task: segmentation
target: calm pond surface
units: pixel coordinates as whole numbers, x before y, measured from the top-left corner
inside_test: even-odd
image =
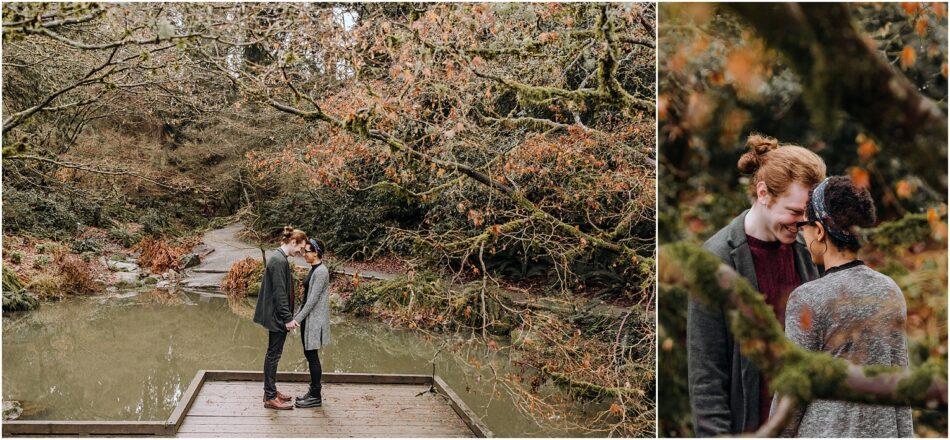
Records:
[[[165,420],[199,369],[261,370],[266,343],[266,331],[246,317],[231,312],[225,299],[193,293],[182,293],[161,302],[147,294],[125,298],[75,298],[56,303],[45,303],[34,312],[3,317],[2,347],[2,392],[4,400],[21,400],[38,409],[23,419],[68,420]],[[384,324],[337,315],[333,330],[334,344],[321,352],[324,371],[338,372],[431,374],[431,360],[436,357],[436,370],[497,436],[576,436],[584,433],[565,430],[554,423],[537,423],[517,409],[512,397],[453,355],[445,345],[463,340],[451,335],[429,338],[419,333],[392,330]],[[279,367],[280,371],[307,371],[297,330],[288,338]],[[477,344],[467,356],[484,356],[483,345]],[[563,415],[566,418],[581,417],[583,411]],[[503,369],[514,373],[517,366]]]

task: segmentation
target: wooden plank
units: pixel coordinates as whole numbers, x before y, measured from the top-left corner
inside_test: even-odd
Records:
[[[235,425],[265,425],[283,423],[285,418],[278,418],[263,416],[234,417],[228,416],[188,416],[182,425],[182,429],[196,425],[216,425],[225,423]],[[398,423],[412,426],[441,424],[442,425],[450,425],[457,424],[467,429],[455,413],[444,415],[434,415],[430,417],[407,417],[400,419]],[[388,426],[394,423],[391,419],[384,419],[371,414],[361,414],[345,418],[345,422],[353,425],[382,426]],[[297,425],[326,425],[329,420],[340,420],[335,418],[323,417],[296,417],[292,418],[286,418],[288,423],[293,423]]]
[[[348,385],[324,385],[322,391],[324,396],[356,396],[401,397],[412,398],[428,390],[428,386],[410,385],[365,388]],[[229,396],[249,398],[261,398],[263,394],[263,388],[256,385],[252,387],[226,386],[216,386],[212,384],[206,384],[198,396]],[[300,385],[296,386],[284,384],[278,384],[277,389],[292,395],[303,394],[308,390],[308,385]]]
[[[411,389],[424,390],[429,388],[431,384],[379,384],[369,383],[365,384],[355,383],[321,383],[324,388],[364,390],[407,390]],[[202,389],[250,390],[259,393],[263,393],[263,383],[259,381],[206,381]],[[305,382],[279,382],[275,385],[279,387],[284,386],[305,389],[309,386],[309,381]]]
[[[351,434],[397,434],[436,435],[463,434],[468,431],[464,425],[454,426],[409,426],[393,424],[386,426],[325,425],[321,426],[286,424],[260,425],[241,425],[222,424],[218,425],[197,425],[181,428],[180,433],[193,433],[197,432],[216,433],[280,433],[293,435],[300,434],[313,434],[317,433],[344,436]]]
[[[167,435],[165,422],[161,421],[8,421],[3,423],[2,429],[3,435]]]
[[[347,435],[313,434],[306,436],[312,438],[375,438],[379,437],[396,438],[469,438],[472,434],[444,435],[423,436],[412,434],[386,434],[382,435],[373,433],[352,433]],[[176,437],[187,438],[253,438],[285,438],[289,436],[285,434],[255,433],[248,434],[242,433],[180,433]]]
[[[451,407],[381,407],[377,408],[369,407],[338,409],[317,408],[286,410],[275,410],[257,406],[237,407],[216,405],[204,407],[193,407],[187,416],[225,416],[231,414],[238,416],[304,417],[339,417],[358,416],[368,414],[377,414],[381,416],[414,416],[455,414]]]
[[[445,395],[455,411],[463,421],[472,431],[478,437],[486,438],[494,436],[490,429],[485,425],[480,420],[474,413],[454,391],[438,376],[433,376],[434,385],[438,391]]]
[[[167,421],[168,434],[173,434],[177,431],[185,416],[192,406],[198,394],[206,380],[207,374],[206,370],[199,370],[184,393]]]
[[[388,384],[431,384],[431,376],[414,374],[383,374],[361,373],[324,373],[321,380],[325,383],[365,383]],[[207,381],[263,381],[263,371],[255,371],[208,370],[207,375]],[[310,382],[309,372],[277,372],[277,381],[292,382]]]
[[[342,398],[323,395],[323,407],[353,408],[366,407],[377,408],[388,407],[402,408],[433,407],[445,404],[441,402],[435,402],[427,400],[399,402],[385,399],[380,399]],[[260,398],[238,397],[233,398],[229,397],[205,397],[201,396],[197,400],[201,407],[216,406],[220,405],[224,406],[228,406],[240,404],[254,404],[250,406],[264,406]]]

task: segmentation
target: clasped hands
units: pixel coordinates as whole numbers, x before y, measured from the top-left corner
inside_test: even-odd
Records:
[[[293,320],[285,324],[287,330],[291,330],[296,328],[300,326],[298,322],[295,320]]]

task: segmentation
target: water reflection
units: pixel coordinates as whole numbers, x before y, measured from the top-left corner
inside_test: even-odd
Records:
[[[73,299],[45,305],[33,313],[3,318],[3,399],[23,400],[38,409],[25,418],[71,420],[164,420],[170,415],[181,395],[199,369],[261,370],[267,333],[256,324],[231,312],[224,299],[182,293],[179,299],[157,301],[149,297]],[[431,359],[436,358],[435,369],[498,436],[567,436],[581,434],[547,426],[541,427],[519,411],[506,393],[492,394],[494,384],[447,352],[446,345],[459,342],[451,337],[427,338],[416,333],[395,331],[380,323],[338,317],[334,329],[334,344],[321,353],[325,371],[346,372],[431,374]],[[307,371],[297,331],[287,341],[279,370]],[[494,361],[504,369],[516,370],[498,357]],[[485,355],[480,346],[473,346],[471,356]]]

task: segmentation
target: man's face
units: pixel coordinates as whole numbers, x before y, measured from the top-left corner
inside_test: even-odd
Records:
[[[765,195],[765,220],[768,228],[777,240],[785,244],[794,243],[798,231],[794,223],[804,220],[809,189],[798,182],[791,184],[784,194],[777,196]],[[760,192],[760,201],[762,197]]]
[[[301,241],[299,242],[292,242],[292,246],[291,253],[292,256],[302,256],[304,250],[306,246],[306,241]]]

